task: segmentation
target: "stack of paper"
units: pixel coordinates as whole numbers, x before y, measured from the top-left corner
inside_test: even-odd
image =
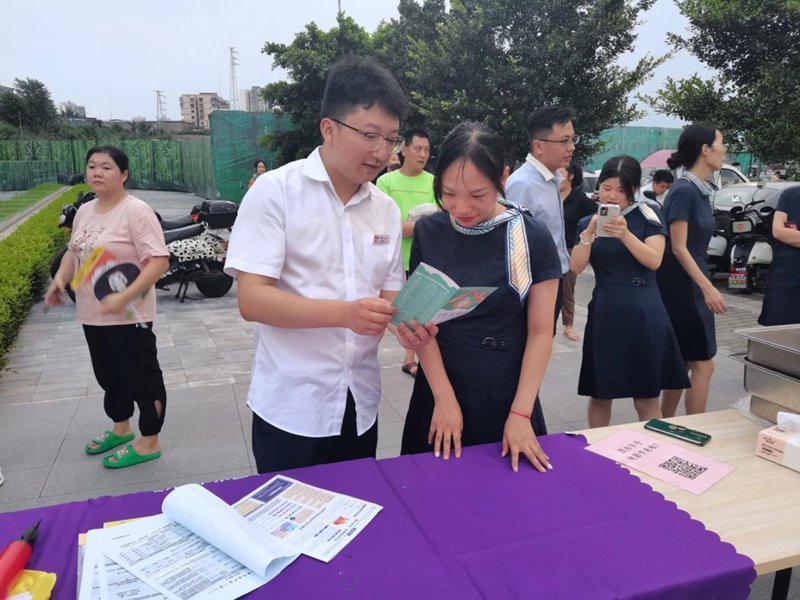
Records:
[[[113,527],[89,531],[86,535],[79,576],[79,600],[97,600],[135,598],[222,599],[239,597],[270,581],[300,554],[328,562],[362,530],[382,508],[378,505],[304,484],[288,477],[276,476],[231,506],[199,485],[193,484],[177,488],[166,497],[162,505],[163,514],[127,522]]]

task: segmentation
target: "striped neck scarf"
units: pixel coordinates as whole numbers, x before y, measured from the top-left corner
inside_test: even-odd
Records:
[[[695,185],[703,196],[707,198],[711,196],[718,188],[712,183],[708,181],[703,181],[688,170],[683,174],[683,177]]]
[[[524,302],[532,283],[532,278],[529,259],[530,251],[522,215],[524,213],[530,213],[528,209],[499,196],[496,201],[507,209],[501,213],[472,227],[465,227],[457,223],[451,214],[450,219],[455,230],[465,235],[475,236],[485,234],[503,224],[508,222],[506,240],[506,261],[508,284],[520,297],[520,303]]]

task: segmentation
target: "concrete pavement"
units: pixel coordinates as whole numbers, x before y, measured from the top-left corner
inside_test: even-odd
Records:
[[[0,465],[7,481],[0,487],[0,513],[75,500],[255,474],[250,445],[250,412],[245,403],[253,351],[252,326],[239,316],[234,289],[221,299],[206,299],[191,286],[188,300],[181,305],[172,293],[160,292],[155,331],[168,394],[166,421],[161,437],[163,458],[117,472],[103,468],[100,457],[85,455],[84,444],[109,426],[102,408],[102,393],[92,374],[87,347],[71,303],[45,312],[42,302],[35,306],[9,356],[9,366],[0,376]],[[586,399],[576,395],[582,343],[567,341],[560,329],[540,396],[551,433],[586,428]],[[719,349],[709,402],[709,410],[726,409],[745,395],[740,364],[728,358],[729,353],[744,351],[744,343],[731,330],[756,325],[761,296],[727,296],[729,312],[717,321]],[[399,370],[404,353],[391,335],[385,337],[380,348],[383,394],[379,417],[378,458],[398,456],[403,423],[414,380]],[[183,215],[200,199],[188,194],[136,191],[167,219]],[[576,328],[582,332],[594,278],[588,274],[579,276],[577,287]],[[629,422],[637,418],[631,399],[614,401],[612,423]],[[772,577],[759,577],[750,598],[768,598]],[[800,582],[795,576],[789,598],[800,598]]]

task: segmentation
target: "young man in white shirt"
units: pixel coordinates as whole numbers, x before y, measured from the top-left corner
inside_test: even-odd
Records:
[[[330,69],[321,108],[320,131],[324,142],[309,157],[270,171],[258,179],[244,198],[230,240],[225,271],[238,277],[238,300],[242,317],[255,323],[256,350],[247,405],[253,410],[253,449],[259,473],[365,457],[374,457],[377,444],[377,410],[381,392],[377,352],[380,339],[395,311],[390,302],[404,283],[401,219],[396,203],[370,183],[405,142],[398,132],[407,104],[400,86],[388,71],[369,61],[352,57],[340,60]],[[417,343],[425,343],[426,330],[418,329]]]

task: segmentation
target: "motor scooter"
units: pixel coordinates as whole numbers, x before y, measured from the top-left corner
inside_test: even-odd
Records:
[[[728,273],[730,268],[730,241],[732,236],[731,229],[731,225],[733,218],[728,211],[714,208],[713,213],[715,222],[715,226],[707,250],[707,265],[711,274],[720,273]]]
[[[224,296],[233,286],[233,278],[222,272],[227,252],[227,240],[219,234],[222,230],[232,230],[238,210],[238,204],[225,201],[205,201],[193,207],[190,215],[170,220],[163,219],[156,213],[162,228],[169,253],[169,267],[156,284],[156,288],[170,292],[171,284],[178,283],[177,297],[182,304],[186,300],[189,283],[194,282],[197,288],[204,296],[214,298]],[[63,207],[58,226],[70,232],[74,218],[81,205],[95,198],[95,194],[91,192],[84,194],[79,192],[77,202]],[[55,255],[50,266],[51,276],[55,276],[67,247]],[[74,292],[68,285],[66,291],[74,303],[75,299]]]
[[[221,230],[232,230],[238,210],[238,205],[232,202],[222,201],[205,201],[193,208],[190,216],[170,221],[166,221],[160,218],[170,256],[169,268],[156,284],[156,288],[167,291],[173,283],[178,283],[177,297],[182,304],[186,300],[189,283],[194,282],[197,288],[204,296],[214,298],[224,296],[233,286],[233,278],[223,272],[227,250],[228,240],[219,235]]]
[[[735,290],[748,294],[755,290],[765,289],[773,256],[772,220],[775,210],[768,206],[756,208],[764,200],[756,200],[745,205],[733,207],[730,212],[732,219],[730,226],[731,233],[730,264],[728,283],[728,289]]]

